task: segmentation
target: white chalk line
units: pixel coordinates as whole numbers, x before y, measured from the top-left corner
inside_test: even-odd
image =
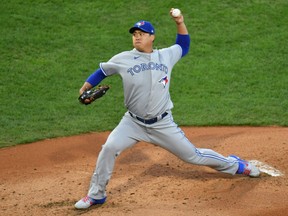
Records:
[[[262,172],[274,177],[283,176],[284,174],[280,171],[273,167],[267,164],[257,160],[250,160],[249,162],[259,168],[260,172]]]

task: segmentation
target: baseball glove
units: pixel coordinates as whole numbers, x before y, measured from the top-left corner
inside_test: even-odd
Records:
[[[94,101],[98,99],[104,95],[105,95],[107,91],[108,91],[110,87],[107,85],[100,85],[96,87],[97,88],[87,90],[82,93],[79,97],[78,99],[80,103],[87,105],[92,103]]]

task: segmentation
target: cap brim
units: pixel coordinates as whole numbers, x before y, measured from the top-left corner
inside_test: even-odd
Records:
[[[143,32],[150,33],[146,31],[145,31],[142,29],[138,27],[132,27],[132,29],[131,27],[129,31],[131,34],[134,33],[135,30],[139,30]]]
[[[136,27],[131,27],[133,28],[130,28],[129,32],[132,34],[135,30],[140,29]]]

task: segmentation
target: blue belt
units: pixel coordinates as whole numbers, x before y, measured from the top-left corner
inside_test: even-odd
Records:
[[[165,112],[161,115],[157,117],[150,119],[143,119],[137,116],[136,116],[129,111],[130,116],[137,119],[138,120],[145,124],[151,124],[155,123],[160,120],[164,118],[164,117],[169,113]]]

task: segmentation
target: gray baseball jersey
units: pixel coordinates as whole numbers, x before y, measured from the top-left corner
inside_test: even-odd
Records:
[[[100,67],[107,76],[115,74],[119,74],[122,79],[124,91],[124,97],[125,105],[129,111],[138,116],[145,119],[150,119],[160,115],[166,111],[173,108],[173,104],[170,98],[169,90],[172,68],[181,57],[182,51],[181,47],[176,44],[170,47],[158,50],[153,50],[152,54],[139,52],[135,49],[123,52],[111,58],[108,62],[100,64]]]

